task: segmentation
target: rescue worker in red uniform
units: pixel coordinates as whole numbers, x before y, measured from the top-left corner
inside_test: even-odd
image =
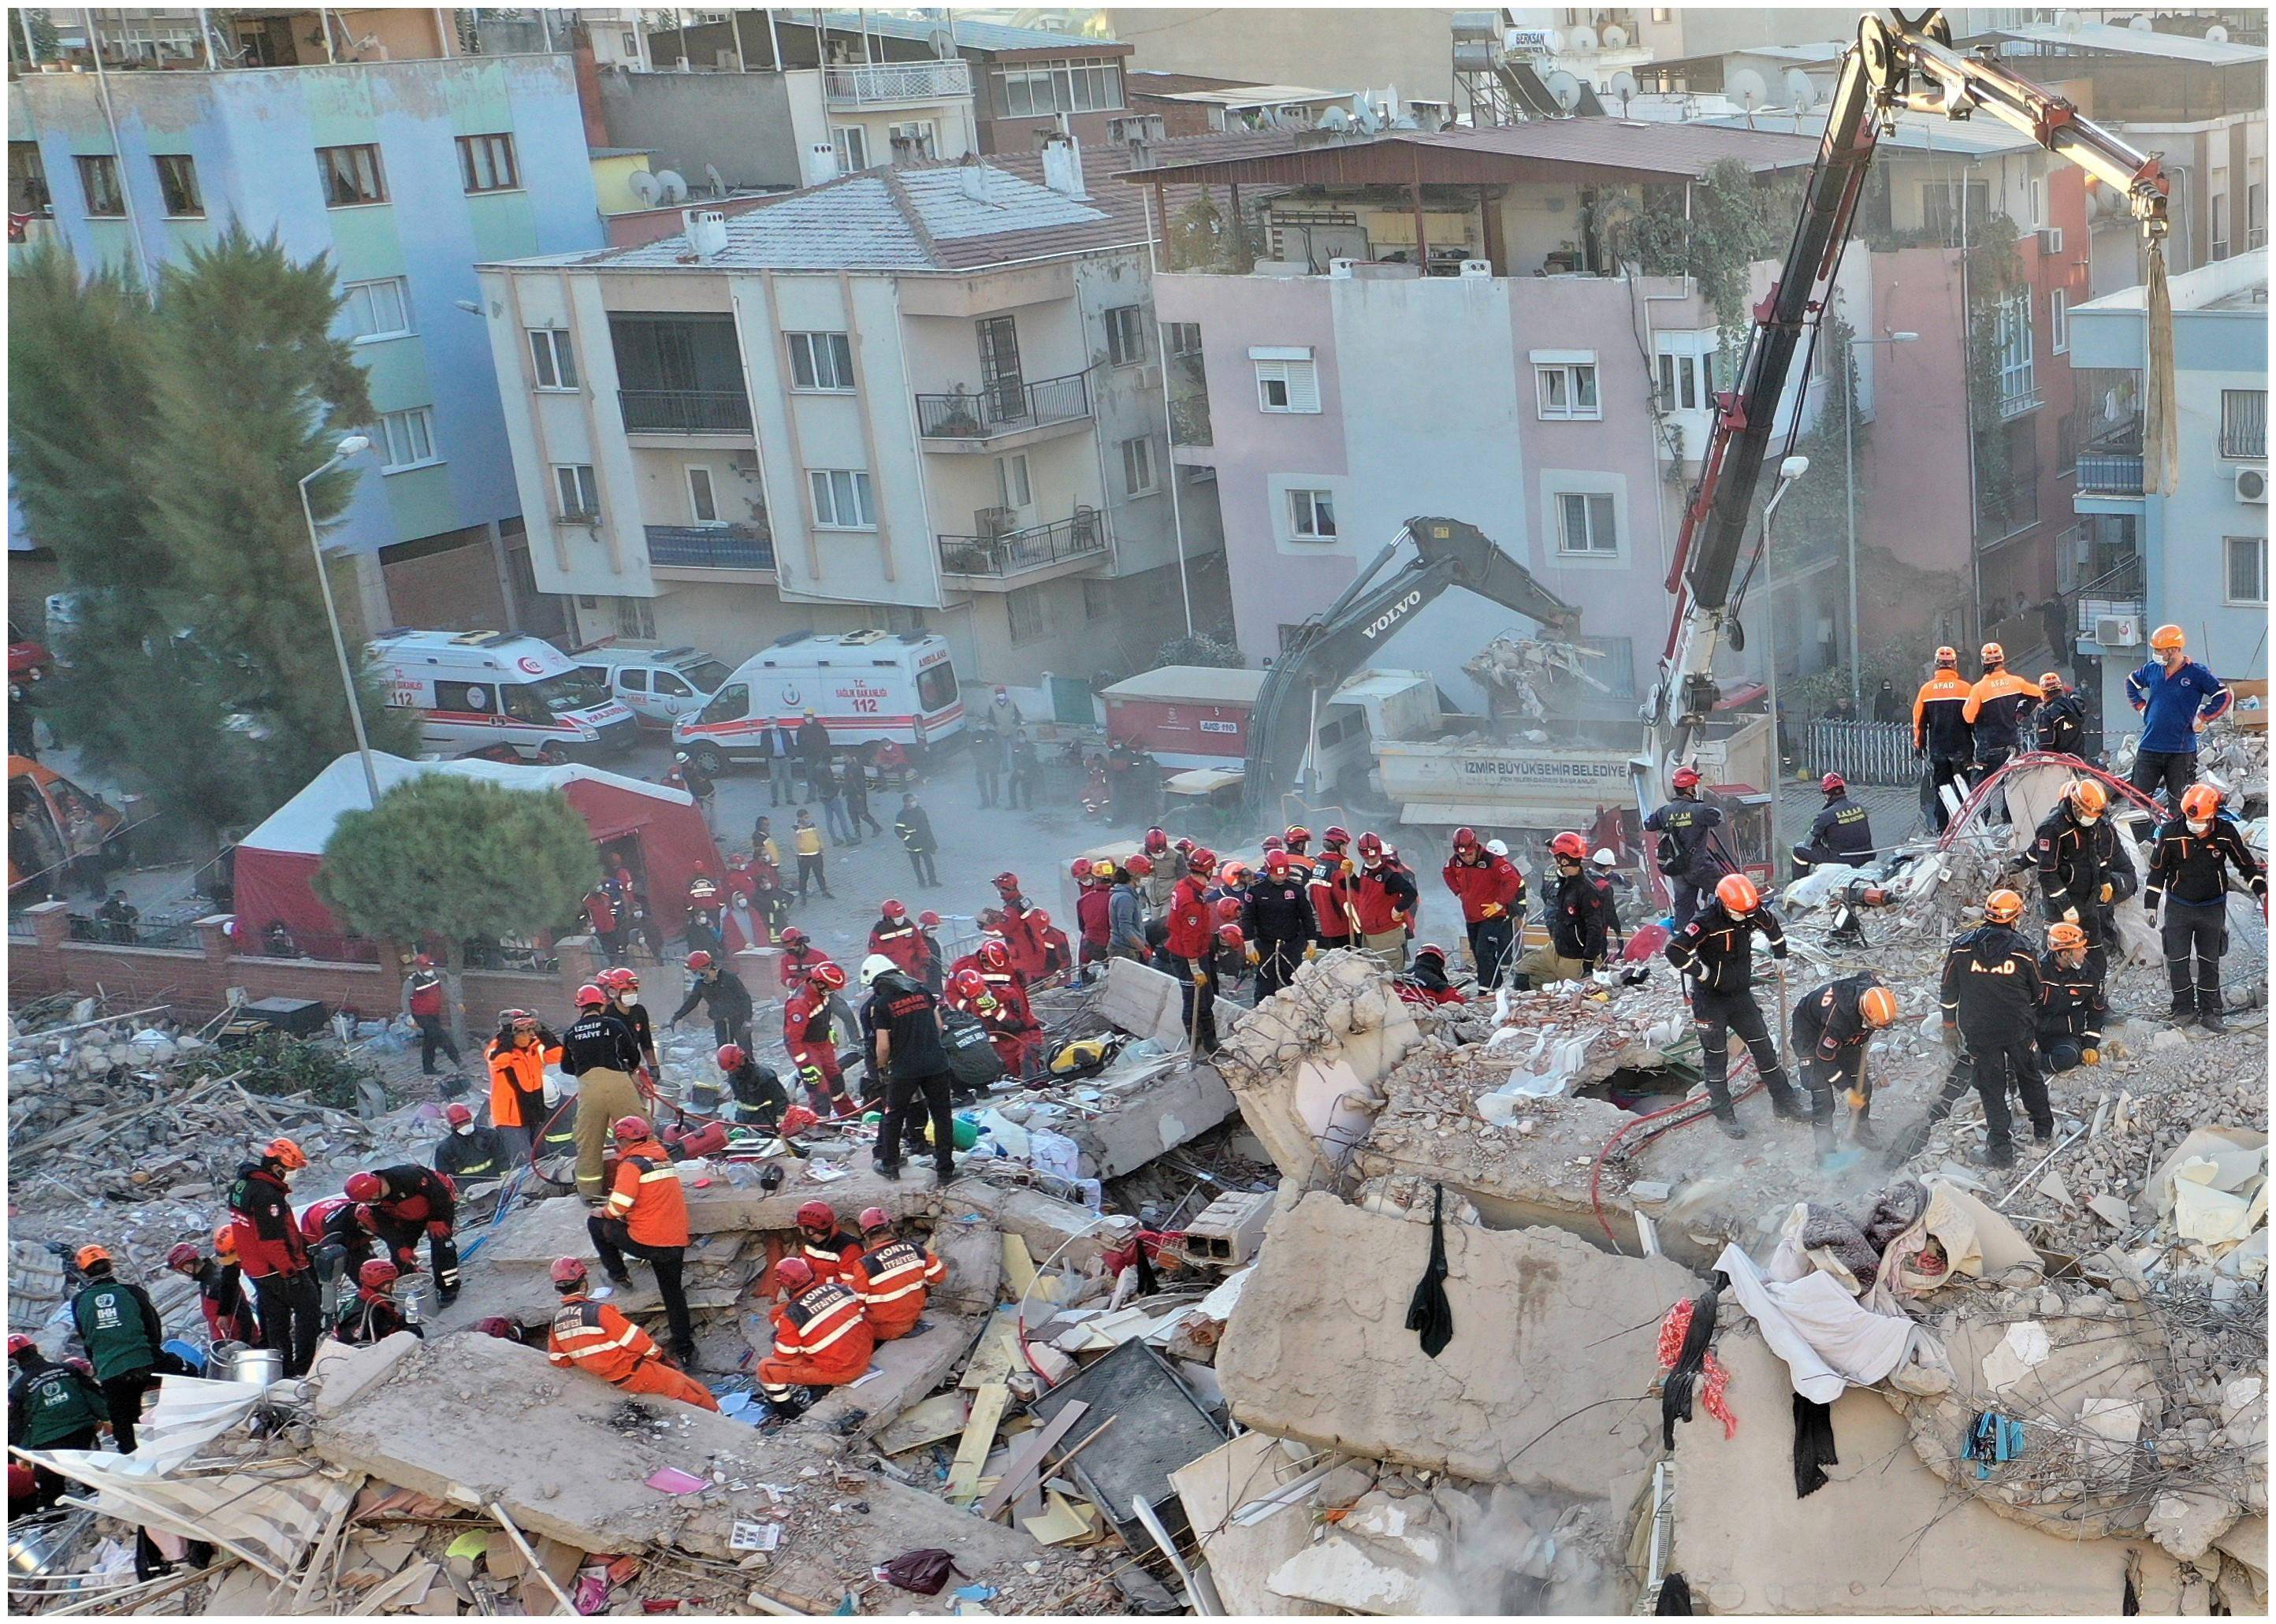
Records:
[[[1347,861],[1348,831],[1339,826],[1331,826],[1324,832],[1323,848],[1308,884],[1316,922],[1316,942],[1322,952],[1350,947],[1354,944],[1352,919],[1351,869]]]
[[[300,1228],[309,1252],[319,1291],[318,1311],[321,1321],[330,1324],[343,1290],[352,1292],[360,1266],[374,1256],[375,1234],[357,1203],[345,1194],[322,1198],[309,1204],[300,1215]]]
[[[1023,1027],[1036,1025],[1025,981],[1014,965],[1007,944],[996,940],[982,941],[975,952],[959,960],[951,968],[949,980],[952,986],[958,975],[967,970],[976,973],[1014,1023]]]
[[[1190,1043],[1203,1054],[1214,1052],[1218,1044],[1214,1015],[1217,976],[1215,966],[1217,914],[1206,898],[1218,861],[1213,851],[1197,846],[1187,855],[1187,872],[1173,889],[1167,914],[1165,949],[1171,974],[1182,984],[1185,1023]]]
[[[385,1243],[400,1270],[415,1270],[418,1244],[422,1232],[427,1238],[439,1305],[447,1306],[458,1296],[460,1285],[458,1253],[454,1239],[455,1187],[447,1176],[429,1168],[406,1164],[379,1170],[358,1172],[347,1180],[344,1192],[364,1210],[369,1228]]]
[[[258,1322],[244,1288],[242,1272],[236,1255],[233,1226],[224,1224],[214,1234],[215,1256],[202,1257],[195,1242],[181,1242],[170,1250],[166,1261],[168,1269],[197,1283],[201,1305],[211,1344],[229,1340],[260,1346]]]
[[[930,1289],[945,1282],[946,1267],[941,1259],[916,1241],[896,1237],[889,1216],[882,1208],[865,1209],[860,1218],[865,1249],[858,1262],[863,1304],[876,1342],[891,1341],[923,1329],[922,1316]]]
[[[808,1409],[823,1389],[847,1385],[860,1378],[868,1370],[876,1339],[857,1287],[842,1279],[821,1279],[803,1258],[792,1256],[777,1264],[774,1276],[786,1300],[772,1315],[775,1334],[773,1354],[761,1361],[756,1372],[760,1393],[774,1414],[790,1419]]]
[[[1513,960],[1516,921],[1521,917],[1528,896],[1523,876],[1509,860],[1486,852],[1473,828],[1461,827],[1454,832],[1452,854],[1442,873],[1445,884],[1460,902],[1469,950],[1479,990],[1487,992],[1498,987]]]
[[[1112,861],[1101,859],[1087,863],[1078,859],[1073,868],[1078,885],[1076,913],[1080,945],[1079,961],[1087,980],[1090,975],[1089,966],[1106,960],[1111,955],[1111,894],[1118,872]]]
[[[798,1255],[820,1279],[837,1279],[859,1258],[864,1248],[858,1237],[841,1227],[833,1209],[825,1201],[813,1200],[801,1204],[795,1216],[800,1244]]]
[[[432,957],[423,952],[416,955],[405,988],[405,1010],[420,1032],[422,1073],[432,1077],[438,1072],[434,1059],[438,1048],[446,1053],[453,1068],[462,1064],[459,1052],[446,1024],[446,990],[443,975],[436,969]]]
[[[993,990],[979,970],[966,969],[952,976],[946,1003],[952,1011],[971,1015],[980,1022],[1005,1075],[1016,1080],[1024,1076],[1032,1053],[1039,1044],[1042,1033],[1031,1017],[1019,1016]]]
[[[1392,854],[1374,832],[1362,835],[1358,843],[1360,866],[1350,884],[1351,907],[1359,938],[1354,944],[1375,956],[1387,972],[1394,975],[1403,970],[1410,924],[1420,895],[1412,876],[1394,861]]]
[[[1428,942],[1416,950],[1411,968],[1394,983],[1400,999],[1410,1003],[1429,1006],[1467,1002],[1462,994],[1452,985],[1446,972],[1446,956],[1443,947]]]
[[[946,961],[937,934],[943,922],[937,910],[922,911],[917,917],[920,957],[914,975],[937,997],[940,995],[945,983]]]
[[[922,937],[914,922],[910,919],[904,904],[897,899],[886,899],[882,905],[880,919],[870,928],[868,951],[888,957],[902,971],[916,978],[923,954]]]
[[[590,1298],[586,1265],[581,1260],[563,1256],[551,1264],[551,1279],[562,1300],[549,1330],[548,1357],[554,1365],[593,1375],[626,1392],[674,1399],[702,1408],[717,1411],[717,1402],[702,1385],[665,1363],[662,1353],[647,1332],[611,1305]]]
[[[1021,893],[1017,875],[1007,869],[995,877],[993,883],[1000,899],[1001,922],[999,927],[1017,968],[1026,983],[1032,983],[1044,974],[1043,968],[1045,948],[1032,922],[1035,910]]]
[[[847,985],[845,970],[825,959],[813,967],[785,1003],[783,1027],[785,1043],[814,1110],[821,1115],[857,1115],[859,1106],[846,1091],[834,1032],[830,996]]]
[[[1074,965],[1073,947],[1066,932],[1055,925],[1046,910],[1031,909],[1028,915],[1028,924],[1040,956],[1037,980],[1046,980],[1057,976],[1073,968]]]
[[[375,1258],[363,1264],[358,1271],[355,1294],[342,1309],[331,1329],[332,1339],[348,1346],[371,1346],[397,1332],[406,1331],[423,1339],[423,1330],[408,1319],[392,1294],[402,1271],[389,1260]]]
[[[692,1238],[684,1190],[669,1155],[643,1116],[626,1116],[611,1126],[618,1158],[613,1188],[603,1212],[588,1217],[588,1233],[614,1286],[631,1285],[626,1254],[650,1264],[666,1310],[674,1355],[683,1365],[693,1361],[694,1347],[691,1318],[683,1283],[685,1249]]]
[[[816,966],[830,961],[828,955],[815,945],[801,928],[793,925],[785,927],[778,938],[783,950],[782,960],[778,969],[780,983],[785,988],[794,989],[804,982]]]
[[[291,1173],[307,1167],[307,1157],[292,1139],[272,1140],[257,1160],[242,1165],[228,1194],[237,1252],[247,1277],[255,1282],[264,1346],[283,1355],[287,1377],[305,1375],[322,1333],[318,1286],[307,1244],[292,1210],[288,1188]]]

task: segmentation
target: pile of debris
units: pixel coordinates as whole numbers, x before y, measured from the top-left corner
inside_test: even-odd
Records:
[[[1565,678],[1575,679],[1603,695],[1612,691],[1588,671],[1586,662],[1604,657],[1601,651],[1561,640],[1503,636],[1496,637],[1460,668],[1489,692],[1497,715],[1513,715],[1525,724],[1539,724],[1547,718],[1550,708],[1544,692]],[[1547,732],[1535,725],[1521,734],[1529,742],[1548,743]]]

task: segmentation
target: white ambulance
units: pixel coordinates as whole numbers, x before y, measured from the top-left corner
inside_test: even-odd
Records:
[[[451,632],[397,629],[374,638],[368,647],[389,706],[417,713],[426,746],[451,756],[476,753],[542,762],[591,762],[631,749],[638,739],[638,720],[606,688],[552,645],[535,637],[490,631]]]
[[[698,715],[675,723],[672,740],[706,772],[716,773],[730,763],[767,755],[765,733],[778,718],[795,731],[810,709],[829,730],[832,744],[846,747],[877,739],[899,743],[918,757],[962,729],[964,710],[948,647],[937,634],[873,630],[846,634],[796,633],[786,635],[743,663]]]

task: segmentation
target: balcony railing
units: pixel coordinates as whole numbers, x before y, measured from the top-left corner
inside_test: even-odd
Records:
[[[2265,457],[2265,392],[2262,391],[2224,391],[2220,456],[2230,459],[2257,459]]]
[[[2138,496],[2143,493],[2143,459],[2141,421],[2137,418],[2116,423],[2098,434],[2077,453],[2076,490],[2081,495]]]
[[[740,523],[709,527],[647,526],[645,535],[649,560],[655,565],[707,568],[774,570],[776,562],[770,535],[763,526]]]
[[[1091,511],[1066,520],[995,536],[940,535],[937,537],[942,570],[946,573],[1004,578],[1106,551],[1110,543],[1105,514]]]
[[[618,391],[626,431],[679,434],[751,434],[752,421],[747,398],[741,391],[627,389]]]
[[[972,86],[968,64],[960,59],[834,67],[824,69],[825,97],[829,103],[846,105],[945,99],[970,95]]]
[[[975,393],[960,390],[950,394],[919,394],[916,398],[921,436],[937,439],[977,440],[1091,416],[1086,376],[1080,373],[1029,383],[1013,382],[991,385]]]

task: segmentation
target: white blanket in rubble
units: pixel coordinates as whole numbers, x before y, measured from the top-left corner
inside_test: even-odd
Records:
[[[1878,1314],[1865,1308],[1832,1276],[1815,1269],[1796,1280],[1769,1279],[1739,1245],[1729,1242],[1713,1267],[1730,1279],[1733,1289],[1773,1351],[1787,1364],[1794,1391],[1817,1403],[1830,1404],[1847,1387],[1889,1381],[1908,1392],[1939,1392],[1950,1382],[1941,1350],[1931,1335],[1907,1317]]]

